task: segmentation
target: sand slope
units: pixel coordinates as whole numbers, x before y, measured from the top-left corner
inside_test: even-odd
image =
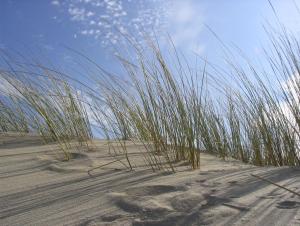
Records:
[[[86,171],[96,166],[114,160],[107,153],[107,147],[104,142],[96,141],[98,147],[96,151],[86,153],[74,150],[73,159],[67,163],[56,160],[58,147],[54,145],[42,145],[38,138],[33,136],[29,137],[4,136],[0,137],[0,225],[283,225],[300,225],[300,197],[251,176],[250,173],[256,174],[296,191],[300,192],[300,168],[260,168],[242,164],[236,161],[223,161],[213,156],[206,154],[201,155],[201,170],[191,171],[182,166],[176,174],[162,173],[154,173],[144,168],[128,171],[118,162],[93,171],[88,175]],[[138,153],[139,148],[132,146],[130,150]]]

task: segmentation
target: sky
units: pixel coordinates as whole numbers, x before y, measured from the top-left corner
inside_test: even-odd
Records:
[[[199,56],[221,67],[226,67],[222,45],[224,43],[232,48],[238,48],[255,63],[260,61],[263,57],[263,48],[268,48],[269,41],[262,26],[269,24],[276,27],[277,19],[298,37],[300,36],[299,20],[300,16],[300,0],[25,0],[0,0],[0,51],[24,57],[30,61],[38,62],[63,72],[92,86],[93,85],[84,75],[89,69],[82,64],[73,50],[77,51],[91,59],[106,70],[122,77],[126,76],[115,56],[116,51],[121,52],[127,49],[128,43],[124,37],[132,37],[140,45],[145,45],[145,37],[157,40],[165,53],[166,39],[171,38],[177,50],[184,54],[189,64],[195,64],[195,59]],[[7,90],[7,85],[0,81],[0,89]],[[270,2],[276,11],[276,18],[272,9]]]
[[[276,24],[276,19],[268,0],[155,0],[25,0],[0,0],[0,48],[6,51],[17,52],[27,57],[46,61],[58,67],[66,69],[79,67],[70,48],[80,52],[87,56],[108,70],[116,70],[119,64],[115,59],[115,51],[123,48],[127,44],[123,37],[134,36],[136,41],[143,45],[144,37],[157,38],[162,44],[169,35],[177,48],[185,54],[192,63],[196,54],[218,64],[223,64],[221,45],[211,31],[215,32],[225,44],[237,46],[247,55],[256,60],[262,53],[262,48],[268,42],[262,26],[267,23]],[[300,28],[297,24],[300,17],[297,0],[270,0],[276,10],[281,22],[285,24],[288,28],[298,35]]]

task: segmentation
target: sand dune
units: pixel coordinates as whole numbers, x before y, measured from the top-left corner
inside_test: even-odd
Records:
[[[132,171],[127,170],[118,162],[113,163],[87,173],[89,169],[115,160],[107,154],[108,149],[104,141],[95,141],[98,147],[94,151],[84,152],[74,149],[71,161],[67,162],[59,161],[58,147],[54,145],[44,145],[36,136],[26,136],[22,137],[2,135],[0,139],[0,225],[170,225],[300,225],[300,197],[287,191],[249,175],[255,174],[300,193],[300,168],[293,168],[255,167],[231,160],[223,161],[209,154],[201,154],[201,169],[194,171],[189,170],[184,166],[179,167],[176,174],[159,172],[155,173],[148,169],[140,167]],[[132,145],[129,151],[137,153],[137,159],[140,148]]]

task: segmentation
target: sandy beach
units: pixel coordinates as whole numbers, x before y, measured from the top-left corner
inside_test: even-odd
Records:
[[[109,225],[283,225],[300,225],[300,201],[299,196],[250,175],[258,175],[273,182],[299,193],[300,189],[300,169],[288,167],[277,168],[273,167],[256,167],[244,164],[234,160],[224,161],[214,156],[205,153],[201,154],[201,166],[199,170],[190,170],[185,166],[180,166],[175,174],[163,172],[155,172],[143,167],[138,167],[131,171],[125,169],[123,165],[117,162],[92,170],[89,175],[86,171],[115,160],[108,153],[108,148],[105,141],[93,141],[96,147],[93,151],[83,152],[80,148],[72,151],[72,159],[67,162],[57,160],[59,157],[57,145],[43,145],[40,139],[34,136],[1,136],[0,141],[0,225]],[[128,147],[132,153],[136,153],[138,159],[142,147],[132,145]]]

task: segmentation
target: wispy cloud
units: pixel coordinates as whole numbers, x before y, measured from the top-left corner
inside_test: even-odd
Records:
[[[69,15],[71,16],[71,20],[76,21],[85,21],[87,16],[86,11],[84,8],[72,7],[71,6],[68,10]]]
[[[204,47],[199,40],[203,27],[204,21],[200,1],[192,0],[139,0],[141,1],[121,0],[66,0],[58,3],[64,11],[69,16],[70,20],[77,24],[78,29],[77,33],[74,37],[81,35],[91,37],[100,41],[103,46],[108,46],[120,43],[124,40],[124,35],[134,36],[139,41],[144,40],[145,36],[152,38],[159,36],[165,36],[170,33],[176,46],[183,46],[187,49],[198,53],[202,52]]]
[[[183,47],[188,50],[193,51],[199,54],[201,54],[204,48],[203,44],[200,42],[201,34],[203,30],[204,18],[200,1],[185,0],[187,1],[176,1],[173,6],[168,22],[168,29],[174,42],[177,47]]]
[[[57,0],[52,0],[51,3],[52,5],[56,5],[59,6],[60,4],[61,3]]]
[[[153,0],[133,1],[127,0],[123,1],[119,0],[67,0],[53,4],[56,5],[63,6],[65,13],[67,13],[72,21],[78,25],[78,34],[89,36],[100,40],[103,46],[105,46],[119,42],[128,34],[136,36],[137,39],[141,39],[146,34],[151,37],[155,32],[161,31],[163,26],[165,25],[168,12],[168,5],[172,1],[168,0]]]

